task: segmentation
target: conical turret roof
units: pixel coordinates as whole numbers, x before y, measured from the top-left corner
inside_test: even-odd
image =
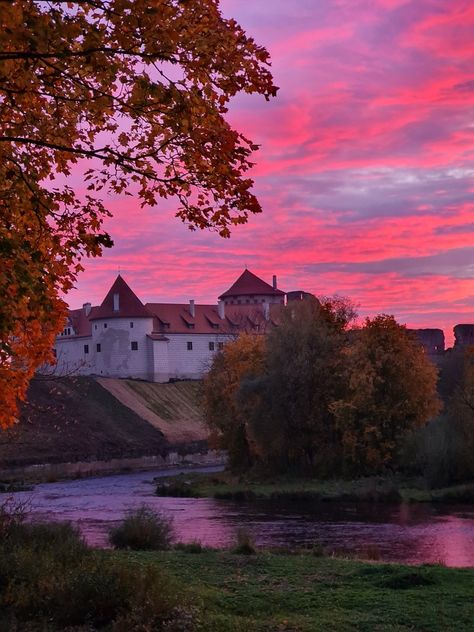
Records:
[[[231,287],[218,298],[221,299],[242,296],[262,295],[267,296],[284,296],[284,292],[278,289],[273,288],[272,286],[261,279],[247,269],[244,270],[244,271]]]
[[[153,316],[147,309],[133,291],[119,274],[100,306],[95,310],[90,320],[110,318],[153,318]],[[114,299],[114,295],[118,295],[118,309],[114,309],[117,305],[117,301]]]

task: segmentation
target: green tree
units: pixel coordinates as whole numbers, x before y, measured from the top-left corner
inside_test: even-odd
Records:
[[[439,411],[439,401],[436,393],[437,371],[434,365],[426,356],[421,347],[403,326],[398,324],[392,316],[380,315],[372,319],[367,318],[364,327],[355,332],[346,356],[347,388],[343,397],[333,402],[330,408],[335,416],[336,424],[341,440],[343,461],[346,471],[357,473],[374,473],[393,464],[402,439],[412,430],[423,425]]]
[[[268,335],[263,376],[243,385],[241,399],[253,395],[255,399],[249,420],[249,435],[255,446],[259,459],[269,468],[275,470],[328,473],[333,472],[337,466],[339,456],[338,437],[333,414],[330,407],[333,402],[341,397],[344,388],[345,350],[348,342],[347,328],[355,313],[349,302],[340,299],[321,302],[315,299],[308,299],[300,302],[291,303],[282,312],[278,326]]]
[[[14,0],[0,3],[0,295],[0,426],[8,426],[15,420],[17,400],[24,397],[29,380],[38,366],[50,360],[55,335],[64,324],[66,307],[60,296],[72,287],[81,268],[81,257],[100,255],[102,248],[113,243],[101,226],[108,212],[100,198],[107,193],[136,196],[142,205],[155,205],[160,198],[175,197],[179,203],[177,216],[191,228],[212,228],[227,238],[233,225],[244,223],[250,214],[261,212],[247,173],[252,164],[249,157],[257,147],[224,120],[230,98],[239,92],[263,94],[266,99],[276,94],[266,50],[255,43],[234,20],[222,18],[217,0]],[[73,170],[84,175],[88,192],[81,194],[66,183]]]

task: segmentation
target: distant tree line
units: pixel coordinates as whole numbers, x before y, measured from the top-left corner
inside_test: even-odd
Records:
[[[309,299],[289,305],[283,312],[278,326],[264,336],[245,334],[227,345],[216,357],[203,383],[203,400],[206,420],[214,443],[229,449],[231,467],[245,469],[255,466],[273,472],[291,472],[321,476],[377,473],[395,467],[403,442],[438,413],[440,406],[437,390],[437,370],[413,336],[391,316],[381,315],[367,319],[362,327],[352,327],[356,313],[350,303],[342,299],[325,300]]]

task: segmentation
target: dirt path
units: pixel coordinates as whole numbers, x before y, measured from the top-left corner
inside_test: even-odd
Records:
[[[98,383],[107,390],[118,400],[156,428],[162,431],[168,441],[172,443],[206,439],[207,435],[197,403],[197,387],[195,382],[179,382],[168,384],[161,384],[109,378],[97,378]]]

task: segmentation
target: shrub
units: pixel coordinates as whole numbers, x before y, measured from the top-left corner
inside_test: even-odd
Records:
[[[239,528],[237,531],[237,545],[232,550],[233,553],[243,555],[253,555],[257,553],[256,549],[255,544],[252,537],[247,530],[243,528]]]
[[[186,553],[197,554],[202,553],[204,549],[200,541],[195,540],[188,543],[179,542],[175,545],[175,549]]]
[[[25,547],[36,553],[51,551],[54,552],[55,559],[64,562],[71,560],[77,560],[87,552],[88,548],[78,528],[69,522],[57,523],[24,523],[17,525],[10,535],[10,546]]]
[[[15,500],[13,496],[7,496],[0,504],[0,543],[4,543],[10,536],[12,532],[16,530],[18,526],[24,523],[29,507],[28,502],[20,501]]]
[[[11,530],[9,539],[0,541],[0,630],[51,630],[77,628],[90,630],[105,627],[116,632],[159,630],[188,632],[194,629],[195,613],[184,598],[182,590],[155,565],[145,565],[129,559],[111,559],[110,555],[90,550],[85,544],[76,529],[69,524],[20,524]]]
[[[131,510],[120,524],[109,531],[109,541],[114,547],[119,549],[148,550],[164,550],[169,549],[174,536],[173,524],[171,518],[146,506],[142,506],[137,509]]]

